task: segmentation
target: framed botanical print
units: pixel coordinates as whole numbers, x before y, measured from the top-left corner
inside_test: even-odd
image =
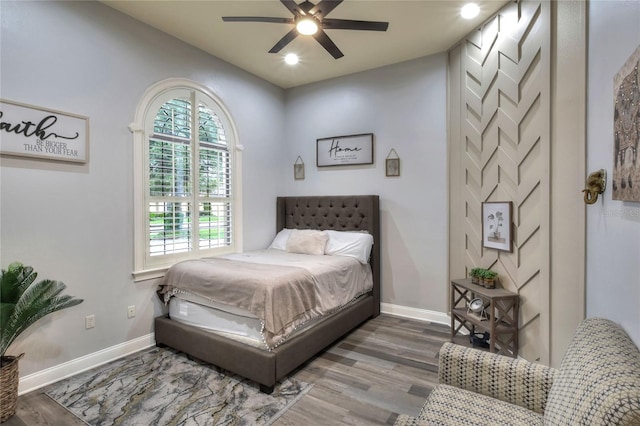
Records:
[[[512,202],[484,202],[482,205],[482,246],[503,251],[512,252],[513,248],[512,243],[512,229],[511,225],[512,219]]]

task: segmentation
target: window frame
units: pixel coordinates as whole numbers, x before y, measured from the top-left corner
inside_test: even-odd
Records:
[[[134,267],[132,274],[135,282],[162,277],[168,268],[178,261],[212,255],[242,251],[242,181],[242,146],[238,142],[238,133],[232,117],[225,105],[217,95],[204,86],[187,79],[171,78],[157,83],[148,88],[138,104],[134,120],[128,127],[133,134],[134,152],[133,158],[134,178]],[[152,134],[156,113],[165,102],[176,97],[188,97],[194,103],[196,112],[201,101],[218,116],[224,127],[230,159],[231,177],[231,192],[230,203],[232,207],[231,228],[231,245],[210,249],[202,249],[194,243],[191,250],[181,253],[151,256],[148,231],[149,227],[149,215],[148,211],[149,193],[149,138]],[[184,200],[193,203],[192,210],[197,212],[200,195],[194,191],[191,197]],[[193,134],[197,140],[198,129],[194,129]],[[193,168],[198,169],[197,162]]]

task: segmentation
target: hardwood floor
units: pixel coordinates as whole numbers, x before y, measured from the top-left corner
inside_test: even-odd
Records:
[[[281,417],[274,424],[278,426],[307,425],[376,425],[393,424],[399,413],[417,415],[431,389],[437,384],[438,351],[443,342],[449,341],[450,331],[448,326],[395,317],[384,314],[367,322],[296,371],[293,376],[301,380],[314,384],[313,388]],[[50,399],[40,390],[19,397],[16,415],[3,424],[8,426],[25,425],[81,425],[85,424]],[[459,343],[465,344],[465,339],[460,339]]]
[[[310,392],[279,419],[275,425],[318,425],[393,424],[398,414],[403,413],[414,415],[418,413],[431,389],[437,384],[437,354],[443,342],[449,340],[449,327],[385,315],[381,316],[366,323],[316,358],[295,374],[298,379],[315,384]]]

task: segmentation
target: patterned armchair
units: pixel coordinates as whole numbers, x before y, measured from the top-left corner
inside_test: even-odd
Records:
[[[640,352],[631,339],[620,326],[606,319],[592,318],[583,321],[578,328],[559,368],[555,369],[519,359],[514,359],[445,342],[440,352],[439,384],[432,392],[417,417],[399,415],[395,425],[564,425],[640,425]]]

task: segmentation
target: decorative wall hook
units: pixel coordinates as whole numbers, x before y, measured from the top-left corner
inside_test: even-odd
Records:
[[[294,164],[294,179],[297,180],[304,180],[305,176],[304,163],[300,156],[298,156]]]
[[[589,175],[586,182],[586,188],[581,192],[584,192],[584,202],[587,204],[593,204],[598,200],[598,195],[604,193],[606,186],[606,169],[601,169],[597,171],[590,174]]]

